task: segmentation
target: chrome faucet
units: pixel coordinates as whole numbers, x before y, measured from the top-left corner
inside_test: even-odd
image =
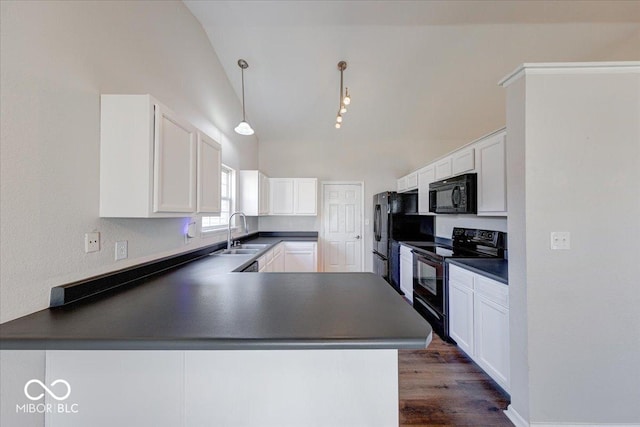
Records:
[[[241,212],[235,212],[230,215],[228,225],[227,250],[232,248],[231,247],[231,228],[232,220],[235,215],[239,215],[243,217],[244,230],[245,234],[248,234],[248,232],[245,213]]]

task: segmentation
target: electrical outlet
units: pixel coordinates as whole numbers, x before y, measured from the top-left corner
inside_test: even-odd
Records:
[[[125,259],[128,257],[128,243],[125,239],[125,241],[119,241],[115,243],[115,261]]]
[[[85,233],[85,239],[84,237],[85,247],[85,253],[96,252],[100,250],[100,232],[91,232],[89,233]]]
[[[551,232],[550,236],[551,242],[550,242],[552,250],[570,250],[570,232]]]

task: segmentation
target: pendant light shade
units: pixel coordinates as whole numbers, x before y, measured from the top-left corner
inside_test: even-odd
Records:
[[[241,135],[253,135],[254,131],[246,120],[245,109],[244,82],[244,70],[248,67],[248,63],[243,59],[238,59],[238,65],[241,69],[242,81],[242,98],[243,118],[241,122],[234,128],[235,132]]]

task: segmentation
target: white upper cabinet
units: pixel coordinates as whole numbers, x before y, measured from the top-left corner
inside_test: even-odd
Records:
[[[449,156],[435,163],[435,179],[436,181],[444,179],[452,176],[452,158],[453,157]]]
[[[270,178],[271,202],[271,209],[270,213],[273,215],[294,215],[294,179],[290,178]]]
[[[197,158],[198,162],[197,171],[197,213],[219,214],[221,210],[221,148],[220,144],[201,132],[197,133]]]
[[[490,136],[476,144],[476,162],[478,174],[478,215],[507,216],[506,185],[506,130],[497,134]]]
[[[294,180],[294,213],[297,215],[317,215],[317,178],[298,178]]]
[[[270,185],[271,200],[270,215],[317,215],[317,178],[270,178]]]
[[[195,213],[200,208],[205,212],[219,212],[219,202],[220,146],[203,134],[198,142],[197,130],[194,126],[174,113],[149,95],[101,95],[100,183],[100,217],[184,217]],[[218,175],[214,182],[205,182],[208,177]],[[198,176],[205,180],[197,186]],[[198,202],[198,193],[204,198]],[[198,151],[203,157],[198,161]]]
[[[269,214],[269,207],[270,179],[264,174],[257,170],[240,170],[238,176],[238,190],[239,210],[249,216],[260,216]]]
[[[259,172],[258,175],[259,186],[258,207],[258,215],[268,215],[270,210],[270,179],[263,173]]]
[[[401,193],[414,190],[418,188],[418,171],[409,174],[397,180],[397,192]]]
[[[397,192],[399,193],[406,192],[407,190],[407,177],[405,176],[400,178],[397,181]]]
[[[419,170],[417,174],[418,174],[418,210],[419,214],[424,215],[435,215],[429,212],[429,184],[435,181],[435,165],[430,165]]]
[[[474,149],[472,148],[468,148],[462,150],[456,151],[452,156],[452,175],[457,175],[473,171],[475,166]]]

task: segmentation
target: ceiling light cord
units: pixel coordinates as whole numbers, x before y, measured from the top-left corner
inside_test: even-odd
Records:
[[[343,114],[347,112],[346,105],[349,105],[351,101],[347,87],[345,93],[343,74],[344,70],[348,67],[346,61],[340,61],[338,64],[338,69],[340,72],[340,86],[339,107],[336,119],[336,123],[335,125],[336,129],[340,129],[343,121],[342,113]]]

